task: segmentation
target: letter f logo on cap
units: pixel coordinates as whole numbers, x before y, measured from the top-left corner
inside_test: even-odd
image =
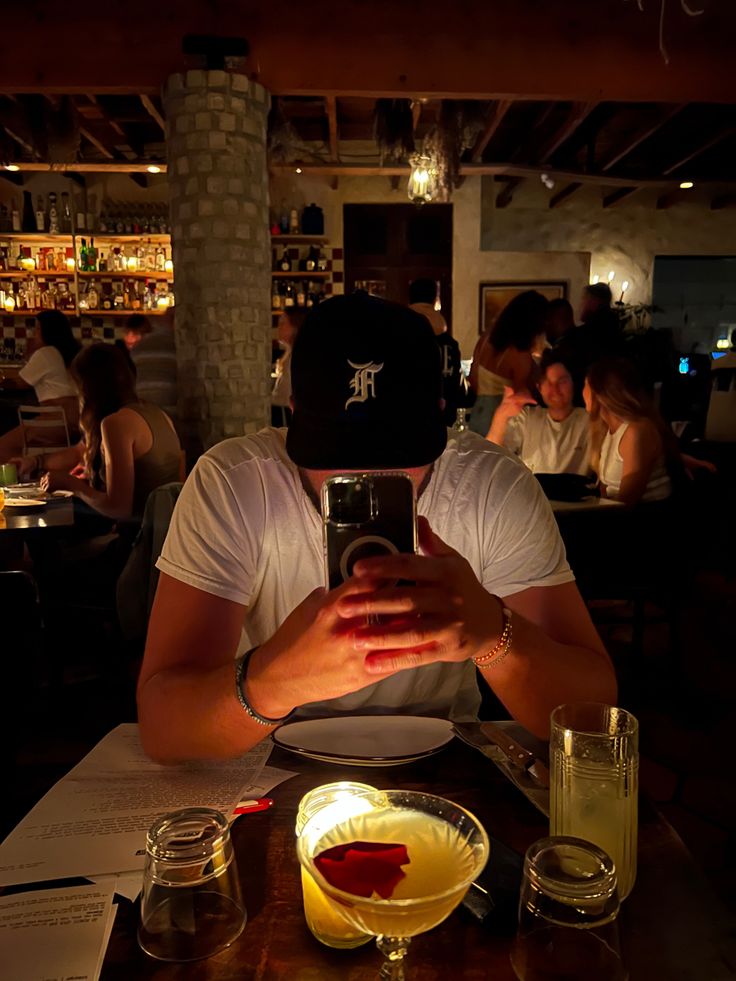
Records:
[[[352,402],[365,402],[369,398],[375,398],[375,376],[384,367],[383,363],[379,364],[371,362],[362,365],[348,361],[349,366],[355,369],[355,374],[350,383],[350,388],[354,394],[345,402],[345,410]]]

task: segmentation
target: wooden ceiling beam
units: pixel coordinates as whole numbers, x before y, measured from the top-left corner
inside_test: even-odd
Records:
[[[86,118],[96,118],[105,122],[117,135],[123,137],[127,142],[127,136],[121,125],[107,114],[100,104],[95,95],[89,93],[85,96],[90,106],[94,107],[94,111],[91,115],[80,102],[76,102],[79,112]]]
[[[23,172],[61,173],[65,174],[104,173],[148,173],[148,167],[154,162],[110,162],[106,163],[94,162],[56,163],[52,164],[35,162],[18,161],[14,164]],[[164,162],[159,162],[155,165],[160,168],[160,173],[165,173],[168,165]],[[293,173],[293,165],[288,169]]]
[[[336,161],[339,159],[338,150],[338,128],[336,98],[333,96],[328,96],[325,100],[325,109],[328,121],[329,143],[329,155],[331,160]]]
[[[146,110],[159,126],[165,135],[166,129],[165,120],[156,107],[149,95],[145,94],[140,94],[139,97],[142,104]]]
[[[80,134],[92,144],[107,160],[115,160],[115,154],[108,149],[87,127],[81,126],[79,128]]]
[[[680,169],[697,157],[709,150],[728,137],[736,133],[736,127],[730,126],[722,129],[716,134],[698,146],[685,156],[678,160],[663,171],[663,176],[668,176]]]
[[[484,129],[477,139],[476,143],[471,152],[471,161],[475,163],[480,162],[487,147],[503,121],[513,102],[508,100],[500,100],[494,104],[491,110]]]
[[[521,177],[512,177],[506,184],[505,188],[496,196],[495,206],[500,209],[505,208],[511,203],[515,191],[525,178]]]
[[[572,137],[599,104],[598,102],[579,102],[574,104],[563,123],[548,140],[543,146],[536,159],[541,163],[546,163],[565,142]]]
[[[564,187],[550,198],[549,205],[549,209],[554,209],[570,197],[582,187],[582,182],[572,182]]]
[[[628,142],[620,146],[598,169],[603,173],[607,172],[645,142],[662,128],[690,104],[682,103],[672,107],[655,121],[637,132],[635,136],[629,138]]]
[[[639,189],[637,185],[632,187],[621,187],[614,191],[603,197],[602,206],[605,209],[615,206],[635,192]]]

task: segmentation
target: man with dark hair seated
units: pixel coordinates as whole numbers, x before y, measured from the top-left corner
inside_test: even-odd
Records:
[[[496,411],[487,438],[492,442],[504,446],[520,458],[534,473],[571,473],[585,475],[590,472],[589,453],[589,421],[586,410],[573,406],[574,393],[572,377],[567,367],[552,350],[544,355],[539,390],[545,406],[539,406],[529,393],[515,393],[507,387],[503,400]]]

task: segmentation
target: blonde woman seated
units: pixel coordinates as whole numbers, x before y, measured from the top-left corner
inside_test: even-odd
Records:
[[[682,462],[674,439],[641,382],[635,366],[625,359],[605,359],[592,366],[587,373],[582,395],[591,421],[591,464],[598,476],[601,495],[632,506],[642,502],[663,501],[673,493],[669,468]]]
[[[574,386],[571,374],[566,365],[550,354],[543,359],[539,390],[545,406],[539,406],[527,391],[516,393],[510,388],[506,388],[503,400],[494,415],[487,439],[508,449],[520,458],[532,472],[548,474],[566,473],[584,475],[590,473],[589,454],[589,423],[586,411],[573,405]]]
[[[85,347],[72,363],[71,371],[80,392],[80,421],[84,440],[68,450],[32,458],[24,457],[19,460],[19,471],[26,474],[34,467],[45,472],[41,485],[48,490],[68,490],[100,514],[113,519],[141,518],[149,492],[164,484],[181,479],[181,453],[179,440],[172,422],[163,410],[152,404],[139,401],[135,387],[135,377],[130,361],[125,352],[115,345],[98,343]],[[69,471],[82,465],[84,478],[72,475]]]

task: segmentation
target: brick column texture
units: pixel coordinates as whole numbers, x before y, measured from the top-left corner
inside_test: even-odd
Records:
[[[267,422],[270,410],[270,254],[266,149],[266,122],[270,99],[266,90],[243,75],[217,71],[194,70],[169,77],[164,92],[167,132],[168,175],[176,299],[176,341],[179,378],[179,413],[184,439],[189,445],[208,447],[224,438],[257,431]]]

